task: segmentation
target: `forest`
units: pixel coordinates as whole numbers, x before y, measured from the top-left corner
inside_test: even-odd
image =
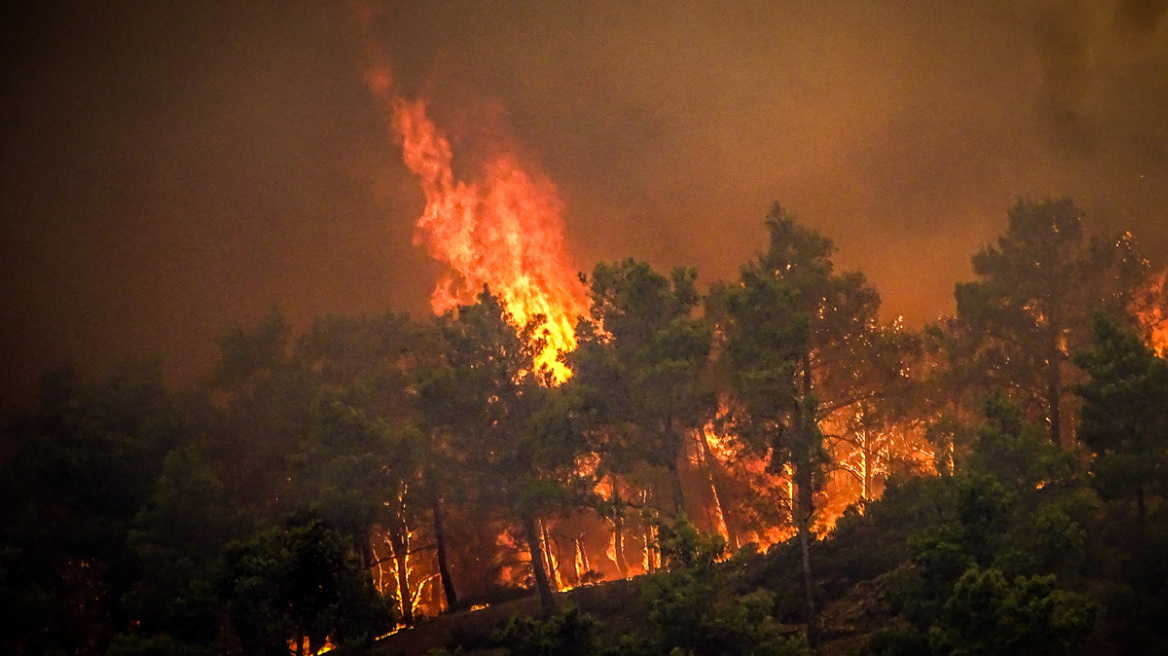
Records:
[[[1104,654],[1168,653],[1168,304],[1163,273],[1153,269],[1130,234],[1095,235],[1071,199],[1017,201],[998,240],[971,254],[973,277],[955,288],[956,312],[917,329],[880,318],[880,294],[861,272],[836,270],[833,242],[776,204],[764,221],[769,239],[735,279],[700,285],[693,267],[663,272],[635,258],[600,263],[584,276],[588,307],[575,326],[575,347],[546,360],[549,337],[540,314],[520,326],[491,289],[439,316],[324,316],[298,334],[277,308],[255,325],[232,325],[220,335],[218,361],[196,385],[164,385],[159,360],[125,362],[90,380],[67,364],[43,374],[35,404],[10,421],[0,486],[0,589],[6,654],[406,654],[413,628],[528,601],[482,636],[456,635],[427,652],[652,656]],[[589,606],[584,593],[627,601]]]

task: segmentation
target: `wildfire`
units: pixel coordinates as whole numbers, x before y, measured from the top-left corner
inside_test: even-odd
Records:
[[[1168,296],[1166,296],[1166,278],[1168,278],[1168,270],[1154,277],[1149,285],[1134,300],[1131,309],[1136,315],[1146,335],[1148,345],[1161,357],[1168,356]]]
[[[429,117],[425,100],[404,98],[393,91],[393,79],[386,66],[372,68],[365,76],[370,91],[382,101],[390,113],[394,137],[402,146],[404,163],[419,180],[427,204],[417,223],[415,244],[424,244],[432,256],[450,266],[450,272],[439,282],[431,297],[432,310],[439,314],[459,304],[470,303],[485,285],[500,297],[519,325],[541,319],[546,346],[536,359],[536,365],[550,369],[555,380],[564,381],[571,373],[558,359],[558,354],[575,348],[574,322],[583,311],[583,289],[568,262],[563,243],[562,203],[554,184],[530,167],[524,166],[517,155],[504,147],[472,180],[458,179],[451,168],[454,157],[450,142]]]
[[[404,97],[396,90],[393,76],[377,49],[370,46],[366,84],[387,110],[392,137],[401,146],[403,162],[419,183],[426,204],[416,223],[415,243],[449,268],[431,295],[431,307],[436,314],[472,301],[485,285],[500,298],[519,325],[540,321],[546,345],[534,361],[560,383],[572,374],[557,356],[576,347],[574,322],[584,309],[584,290],[568,261],[563,238],[562,202],[554,184],[502,143],[486,150],[495,154],[470,174],[464,174],[464,161],[456,159],[450,138],[433,122],[425,99]],[[656,535],[654,485],[640,472],[626,480],[600,475],[593,492],[612,506],[607,515],[541,518],[538,523],[542,565],[554,588],[564,590],[605,578],[620,578],[654,571],[662,566]],[[763,549],[792,536],[792,528],[775,513],[762,512],[740,502],[745,497],[765,499],[774,506],[788,506],[795,496],[790,472],[771,472],[765,455],[743,447],[733,432],[716,431],[712,423],[697,431],[683,458],[690,503],[704,508],[703,529],[721,534],[733,548],[753,542]],[[830,446],[837,465],[817,504],[821,509],[815,531],[825,534],[850,502],[877,497],[886,474],[924,459],[923,437],[882,426],[867,426],[861,416],[839,419],[830,434],[843,435]],[[405,617],[438,612],[441,607],[431,582],[437,574],[417,572],[408,557],[410,532],[402,526],[396,543],[386,541],[392,566],[385,574],[377,564],[379,587],[398,596]],[[502,565],[497,578],[505,583],[523,579],[534,562],[514,560]],[[505,529],[495,537],[495,547],[510,554],[530,550]],[[576,474],[582,478],[596,477],[600,459],[592,454],[577,460]],[[1168,348],[1168,319],[1155,315],[1159,349]]]

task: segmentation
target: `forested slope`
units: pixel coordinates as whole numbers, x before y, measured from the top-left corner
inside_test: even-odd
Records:
[[[168,389],[155,362],[124,364],[91,381],[64,366],[45,375],[36,404],[7,427],[12,448],[0,479],[0,609],[15,627],[0,638],[11,654],[417,653],[422,647],[549,654],[1009,654],[1154,653],[1168,650],[1168,509],[1168,372],[1163,284],[1127,235],[1091,237],[1072,201],[1017,202],[1000,239],[973,256],[974,279],[956,289],[957,312],[917,331],[880,319],[880,295],[861,273],[835,270],[832,242],[776,206],[767,219],[768,243],[735,279],[699,287],[693,268],[664,273],[633,259],[598,264],[588,277],[589,309],[576,326],[577,349],[559,356],[572,375],[561,383],[535,362],[547,342],[538,316],[520,327],[491,290],[431,321],[400,316],[324,317],[297,334],[276,309],[256,326],[233,326],[220,337],[220,360],[197,386]]]

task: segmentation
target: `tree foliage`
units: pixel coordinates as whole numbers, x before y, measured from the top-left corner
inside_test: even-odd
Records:
[[[613,264],[598,263],[588,281],[591,301],[589,318],[578,325],[578,348],[568,359],[575,373],[570,385],[577,403],[595,431],[604,432],[600,446],[604,470],[627,476],[639,462],[666,471],[674,514],[686,512],[685,496],[679,473],[679,459],[684,456],[688,436],[711,416],[714,395],[703,375],[710,353],[712,332],[708,322],[694,316],[700,298],[695,287],[696,271],[677,267],[668,278],[656,272],[645,262],[628,259]]]
[[[515,619],[497,635],[496,645],[513,653],[697,654],[800,654],[822,641],[863,641],[841,625],[841,610],[864,594],[868,654],[1160,653],[1168,649],[1168,519],[1168,368],[1127,314],[1148,302],[1148,268],[1129,238],[1089,239],[1073,202],[1015,204],[1003,237],[973,257],[975,280],[957,287],[958,315],[930,328],[923,341],[898,323],[880,323],[878,294],[860,272],[836,272],[832,242],[776,207],[767,218],[768,249],[703,298],[690,267],[663,274],[637,259],[598,264],[588,279],[591,305],[578,327],[578,349],[562,356],[575,374],[559,386],[533,362],[544,346],[538,317],[521,327],[490,291],[440,317],[418,322],[401,315],[320,318],[298,335],[277,308],[250,327],[234,324],[219,340],[221,355],[206,378],[181,390],[166,387],[158,362],[122,364],[90,381],[66,366],[46,374],[35,408],[9,425],[10,453],[0,474],[0,610],[15,628],[1,637],[9,653],[135,654],[288,653],[360,646],[427,613],[538,591],[545,606],[541,619]],[[569,606],[554,613],[553,585],[640,573],[642,616],[609,624]],[[939,476],[920,476],[918,436],[928,426]],[[842,500],[831,486],[853,475],[860,493]],[[742,541],[774,542],[767,553]]]
[[[995,245],[986,246],[971,259],[978,280],[956,285],[957,318],[971,340],[970,369],[989,383],[1009,389],[1034,419],[1045,420],[1052,443],[1066,443],[1072,434],[1064,416],[1068,407],[1071,354],[1087,345],[1090,315],[1099,311],[1123,317],[1135,293],[1147,278],[1148,263],[1138,255],[1130,235],[1122,235],[1111,241],[1087,237],[1082,224],[1083,212],[1068,198],[1038,202],[1019,200],[1008,212],[1008,228]]]

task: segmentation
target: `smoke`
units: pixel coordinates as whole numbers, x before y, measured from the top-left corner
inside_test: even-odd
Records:
[[[1168,10],[1168,0],[1120,0],[1114,14],[1114,26],[1117,33],[1120,37],[1132,40],[1136,45],[1145,46],[1154,38]]]
[[[1091,63],[1088,53],[1090,45],[1081,12],[1076,12],[1072,3],[1060,3],[1058,7],[1041,16],[1035,30],[1035,48],[1041,68],[1041,83],[1035,104],[1035,116],[1044,135],[1055,147],[1077,153],[1091,153],[1097,148],[1099,137],[1097,129],[1085,114],[1088,98],[1092,90]]]
[[[1120,0],[1111,7],[1101,3],[1057,2],[1041,11],[1035,21],[1034,46],[1041,72],[1041,80],[1035,103],[1035,117],[1041,134],[1055,150],[1072,155],[1095,154],[1103,142],[1129,136],[1117,133],[1116,128],[1130,123],[1132,110],[1139,111],[1144,101],[1140,96],[1148,89],[1164,88],[1145,79],[1134,84],[1130,77],[1135,71],[1163,64],[1163,47],[1156,41],[1168,4],[1166,0]],[[1125,107],[1123,115],[1114,115],[1115,106]]]
[[[953,283],[970,277],[969,256],[1004,229],[1006,209],[1018,198],[1072,195],[1098,233],[1128,229],[1158,265],[1168,252],[1168,11],[1164,0],[813,3],[760,0],[726,3],[619,2],[533,3],[368,1],[380,13],[369,31],[394,72],[393,89],[430,99],[428,110],[470,170],[497,157],[478,136],[512,134],[508,146],[556,185],[564,207],[565,247],[580,268],[627,255],[647,259],[657,266],[696,265],[701,283],[728,278],[765,243],[761,220],[775,199],[838,243],[841,267],[862,269],[882,292],[886,315],[918,324],[952,309]],[[126,355],[163,354],[173,379],[189,379],[211,366],[215,334],[232,320],[253,321],[278,302],[298,327],[321,314],[405,309],[421,315],[443,268],[412,242],[426,199],[387,132],[385,116],[361,76],[369,57],[349,6],[336,3],[229,2],[92,4],[64,1],[26,4],[36,13],[0,21],[3,138],[0,142],[0,290],[5,371],[26,391],[40,370],[72,354],[97,368]]]

